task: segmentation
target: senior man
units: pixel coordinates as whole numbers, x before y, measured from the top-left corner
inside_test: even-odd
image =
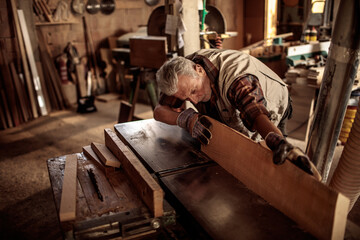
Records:
[[[265,140],[267,145],[274,153],[273,162],[281,165],[290,155],[290,160],[309,174],[313,174],[314,168],[306,155],[300,150],[291,145],[285,138],[285,122],[291,115],[291,102],[286,84],[270,69],[257,59],[241,51],[217,49],[202,49],[186,57],[177,57],[167,61],[156,73],[158,85],[162,93],[160,100],[154,111],[154,118],[165,123],[182,127],[203,144],[208,144],[211,139],[211,124],[202,116],[207,115],[246,135],[255,141]],[[197,108],[198,112],[191,108],[185,109],[181,107],[186,100],[190,101]],[[289,154],[296,150],[296,154]]]

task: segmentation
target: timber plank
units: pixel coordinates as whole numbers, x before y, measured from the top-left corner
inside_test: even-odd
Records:
[[[68,101],[64,96],[63,89],[62,91],[61,85],[61,81],[60,77],[57,72],[55,65],[52,59],[51,52],[45,40],[41,30],[37,29],[38,38],[39,42],[39,46],[40,52],[42,59],[43,64],[44,64],[48,74],[49,74],[52,85],[56,94],[55,94],[58,100],[58,102],[60,109],[64,109],[65,107],[69,106]]]
[[[103,170],[105,169],[105,166],[101,161],[93,150],[89,144],[88,146],[84,146],[83,149],[84,155],[88,158],[92,160],[93,160],[93,162]]]
[[[110,166],[119,168],[120,166],[120,162],[114,155],[104,144],[93,142],[92,144],[91,142],[91,147],[96,154],[99,158],[106,166]]]
[[[276,208],[295,221],[307,231],[320,239],[343,239],[344,237],[349,200],[341,194],[332,190],[311,176],[304,172],[288,161],[281,165],[275,165],[272,161],[272,152],[268,149],[255,142],[236,131],[215,120],[208,118],[213,125],[212,130],[212,138],[209,145],[202,147],[202,151],[226,170],[242,182],[249,188],[267,201]]]
[[[0,65],[3,76],[4,82],[4,86],[6,90],[7,100],[8,98],[9,107],[13,122],[16,127],[20,124],[20,118],[17,107],[17,102],[15,96],[15,89],[13,84],[11,75],[9,67],[9,64],[5,50],[5,44],[3,40],[1,40],[0,43],[1,56],[0,57]]]
[[[76,199],[77,193],[76,195],[77,177],[77,155],[73,154],[75,155],[70,155],[66,157],[65,169],[64,174],[62,191],[59,216],[61,222],[73,220],[76,218]]]
[[[132,151],[119,139],[115,132],[108,128],[104,129],[105,139],[105,144],[111,151],[120,161],[122,165],[124,170],[131,181],[134,185],[142,199],[149,208],[154,215],[154,217],[158,217],[163,215],[163,198],[164,194],[162,189],[158,184],[152,177]]]
[[[115,168],[113,167],[105,166],[96,154],[91,147],[91,145],[87,145],[89,146],[84,146],[83,149],[84,155],[91,160],[103,171],[104,171],[106,176],[107,176],[112,173],[115,172]]]
[[[23,94],[24,92],[22,84],[18,76],[13,62],[11,62],[10,65],[10,69],[12,76],[17,95],[24,120],[26,123],[30,118],[29,113],[27,107],[26,98],[25,100],[26,95]]]
[[[113,211],[121,206],[121,202],[117,196],[113,188],[108,181],[103,171],[100,170],[96,165],[89,161],[85,159],[80,159],[79,163],[78,172],[78,177],[83,191],[90,210],[92,214],[102,215],[103,214],[110,211]],[[103,202],[99,199],[94,187],[93,183],[92,183],[87,171],[92,169],[97,181],[98,186],[99,190],[103,197]]]
[[[27,86],[29,97],[32,113],[33,118],[37,118],[38,116],[37,108],[37,104],[34,92],[34,87],[32,82],[31,81],[30,71],[28,65],[28,61],[26,57],[26,52],[22,33],[18,16],[17,11],[16,1],[14,0],[10,0],[11,5],[12,13],[14,20],[17,40],[20,51],[25,80]]]

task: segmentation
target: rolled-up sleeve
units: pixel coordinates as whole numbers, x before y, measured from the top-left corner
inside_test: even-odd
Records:
[[[228,99],[232,105],[240,111],[240,117],[245,125],[250,131],[254,131],[253,126],[255,120],[260,114],[264,114],[269,117],[269,113],[265,107],[266,103],[262,89],[260,85],[259,81],[256,76],[252,75],[244,75],[235,80],[230,87],[227,94]]]

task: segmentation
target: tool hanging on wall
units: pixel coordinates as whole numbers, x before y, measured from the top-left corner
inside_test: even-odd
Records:
[[[115,8],[115,0],[101,0],[100,7],[101,5],[101,12],[104,14],[108,15],[114,12]]]
[[[85,10],[85,4],[83,0],[73,0],[71,4],[71,8],[72,12],[76,15],[83,15]]]
[[[69,12],[69,7],[67,2],[63,0],[62,0],[58,2],[57,7],[54,14],[53,19],[53,20],[57,22],[60,21],[67,21],[69,18],[70,13]]]
[[[99,2],[96,0],[88,0],[88,1],[86,5],[86,11],[91,14],[95,14],[99,12],[101,7]]]

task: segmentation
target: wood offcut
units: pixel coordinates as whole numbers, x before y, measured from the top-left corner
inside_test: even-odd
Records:
[[[92,149],[103,163],[104,163],[104,165],[118,168],[121,166],[120,162],[113,154],[104,144],[98,143],[93,142],[92,144],[91,142],[91,147]]]
[[[138,192],[141,197],[145,203],[149,208],[154,215],[154,217],[159,217],[163,215],[163,191],[156,181],[152,177],[132,151],[119,139],[115,132],[108,128],[104,129],[105,137],[105,144],[111,151],[121,162],[123,168],[127,175],[131,180]]]
[[[69,155],[66,158],[65,168],[64,175],[62,191],[59,217],[61,222],[73,220],[76,218],[76,201],[77,171],[77,154]]]
[[[272,152],[268,149],[255,142],[238,132],[215,120],[208,118],[212,124],[212,138],[209,145],[201,147],[203,152],[243,183],[250,189],[266,200],[273,206],[298,223],[299,225],[319,239],[343,239],[344,237],[349,201],[345,196],[332,190],[308,174],[304,172],[288,161],[281,165],[274,165],[272,159]]]

